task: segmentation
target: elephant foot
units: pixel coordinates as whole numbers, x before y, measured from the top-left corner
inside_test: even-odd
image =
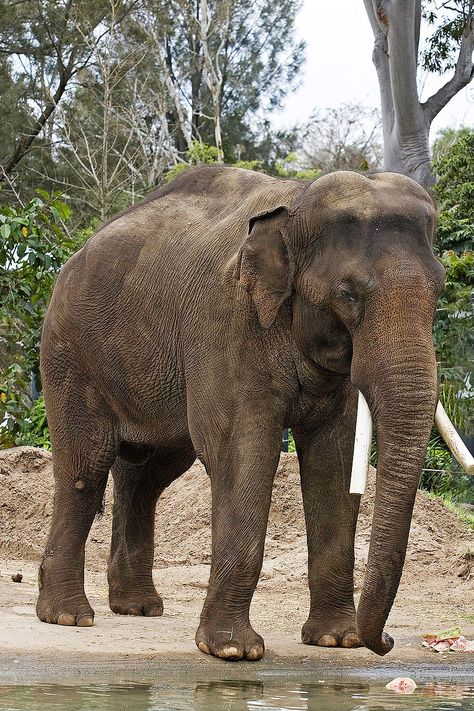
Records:
[[[332,647],[353,648],[362,646],[356,631],[355,614],[347,615],[339,615],[340,616],[330,615],[320,615],[316,616],[310,615],[307,621],[303,626],[302,631],[302,640],[304,644],[326,647]]]
[[[68,626],[89,627],[93,626],[94,622],[94,612],[90,605],[83,590],[75,594],[69,594],[59,591],[57,586],[53,590],[43,587],[40,592],[36,607],[36,612],[39,619],[43,622]]]
[[[163,615],[163,600],[152,584],[139,587],[130,585],[126,586],[122,585],[115,588],[109,584],[109,607],[115,614],[155,617]]]
[[[265,650],[263,638],[254,631],[250,624],[236,627],[228,623],[213,625],[207,622],[201,624],[197,631],[195,639],[197,647],[203,652],[229,661],[236,661],[244,659],[255,661],[261,659]]]

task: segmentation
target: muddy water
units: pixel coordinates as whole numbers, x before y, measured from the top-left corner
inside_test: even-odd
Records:
[[[212,682],[151,684],[41,685],[30,685],[0,686],[0,710],[5,711],[113,711],[124,709],[132,711],[363,711],[371,709],[378,711],[395,710],[418,711],[431,710],[448,711],[452,709],[468,711],[474,711],[474,685],[431,683],[423,684],[411,694],[402,694],[389,691],[381,684],[330,682],[306,683],[270,681],[221,681]]]

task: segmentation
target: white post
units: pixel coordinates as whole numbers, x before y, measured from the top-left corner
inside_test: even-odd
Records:
[[[471,475],[474,475],[474,458],[467,448],[448,416],[440,401],[438,401],[434,420],[437,428],[453,455],[466,472]]]
[[[368,405],[362,393],[359,390],[357,416],[354,447],[352,470],[350,486],[350,493],[355,494],[364,494],[366,488],[368,472],[370,461],[372,434],[372,419]]]

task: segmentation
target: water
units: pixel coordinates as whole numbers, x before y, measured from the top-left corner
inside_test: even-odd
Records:
[[[358,711],[420,710],[447,711],[451,709],[474,711],[474,681],[472,686],[437,683],[421,684],[413,694],[401,694],[386,690],[383,684],[350,683],[322,681],[315,683],[285,683],[277,679],[269,681],[206,681],[189,684],[185,683],[125,684],[63,685],[59,684],[0,686],[0,710],[5,711],[118,711],[124,709],[131,711]]]

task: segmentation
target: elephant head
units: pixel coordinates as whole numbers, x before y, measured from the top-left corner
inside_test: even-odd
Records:
[[[394,173],[381,173],[368,177],[341,171],[321,178],[305,187],[294,204],[254,217],[240,260],[240,280],[253,299],[261,325],[268,329],[273,323],[283,302],[291,297],[293,336],[300,351],[328,374],[347,374],[369,403],[377,434],[378,460],[375,507],[367,569],[357,613],[358,633],[363,644],[380,655],[391,650],[394,641],[382,631],[397,591],[404,562],[414,501],[437,400],[437,380],[432,328],[436,302],[443,285],[444,270],[433,254],[432,243],[436,212],[430,196],[413,180]]]

